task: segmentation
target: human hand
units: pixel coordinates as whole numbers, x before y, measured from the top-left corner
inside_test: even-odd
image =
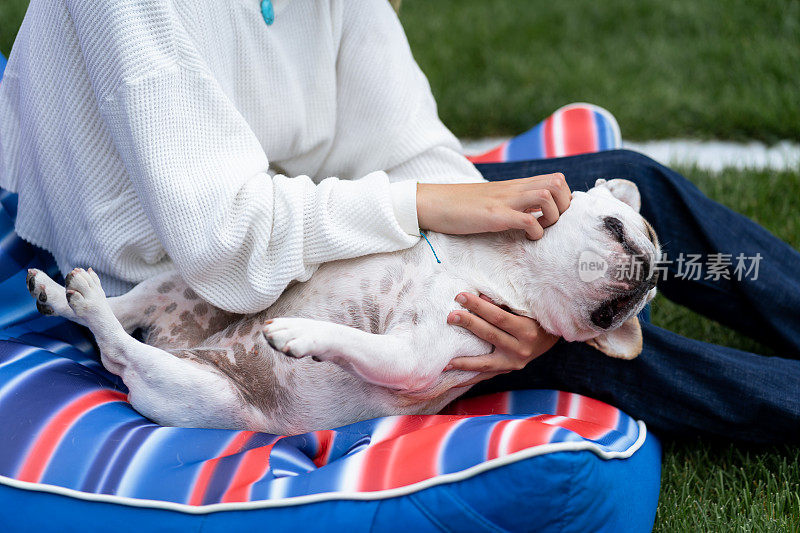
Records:
[[[447,318],[449,324],[463,327],[495,347],[492,353],[470,357],[457,357],[451,360],[445,371],[454,369],[481,372],[476,377],[460,386],[467,386],[503,373],[521,369],[531,361],[551,348],[559,338],[546,332],[531,318],[516,315],[496,305],[485,295],[477,296],[470,293],[461,293],[455,298],[467,311],[452,311]]]
[[[417,214],[420,228],[448,234],[466,234],[502,231],[512,229],[524,230],[528,238],[534,240],[542,237],[544,228],[552,225],[569,206],[571,199],[571,192],[562,173],[558,173],[505,181],[463,184],[417,184]],[[542,212],[538,220],[533,212]]]

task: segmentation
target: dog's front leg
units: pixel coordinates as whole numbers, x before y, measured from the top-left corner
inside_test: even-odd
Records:
[[[267,322],[263,332],[268,342],[274,349],[296,358],[311,357],[319,361],[331,361],[370,383],[398,390],[413,392],[426,389],[436,382],[445,366],[452,356],[443,353],[432,346],[426,346],[408,330],[394,330],[384,334],[373,334],[347,326],[325,321],[301,318],[276,318]]]

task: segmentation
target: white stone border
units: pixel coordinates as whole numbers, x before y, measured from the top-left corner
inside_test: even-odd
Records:
[[[700,169],[718,173],[730,168],[739,169],[772,170],[780,171],[789,170],[800,171],[800,143],[791,141],[783,141],[770,146],[755,141],[743,143],[720,141],[704,141],[685,139],[638,142],[623,142],[623,147],[643,153],[663,164],[674,166],[695,166]],[[487,138],[478,140],[466,140],[462,142],[465,154],[476,154],[484,152],[507,140],[503,138]]]

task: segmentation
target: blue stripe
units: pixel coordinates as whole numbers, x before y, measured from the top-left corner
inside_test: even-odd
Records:
[[[544,120],[531,129],[511,139],[508,144],[506,158],[506,162],[540,159],[545,157],[544,124]]]
[[[597,134],[598,149],[599,151],[608,150],[615,148],[612,144],[613,142],[613,134],[609,124],[605,117],[596,111],[592,111]]]
[[[106,494],[115,494],[123,475],[130,465],[132,459],[143,443],[160,426],[150,423],[150,425],[144,426],[132,431],[128,436],[124,445],[113,461],[108,470],[99,492]]]
[[[88,492],[96,492],[108,466],[108,462],[113,456],[118,447],[122,444],[133,430],[147,424],[147,421],[140,417],[136,418],[116,427],[104,440],[102,446],[94,453],[88,456],[93,458],[93,460],[87,469],[80,490]],[[93,428],[101,427],[108,427],[100,424],[92,424]]]

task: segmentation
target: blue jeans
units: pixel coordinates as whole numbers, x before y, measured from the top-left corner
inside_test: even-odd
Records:
[[[621,150],[556,159],[477,165],[488,180],[502,180],[562,171],[573,191],[590,189],[597,178],[623,178],[636,182],[642,197],[642,214],[652,224],[670,261],[682,254],[701,254],[704,259],[715,253],[761,257],[757,281],[750,276],[694,280],[679,276],[677,263],[672,263],[657,288],[668,298],[774,348],[779,356],[769,357],[689,339],[650,324],[645,313],[640,317],[645,345],[640,356],[632,361],[612,359],[582,343],[561,342],[522,370],[484,381],[470,391],[470,395],[521,388],[555,388],[588,395],[615,405],[636,418],[644,420],[655,432],[675,436],[706,435],[757,443],[800,442],[800,254],[754,222],[709,199],[684,177],[639,153]]]

